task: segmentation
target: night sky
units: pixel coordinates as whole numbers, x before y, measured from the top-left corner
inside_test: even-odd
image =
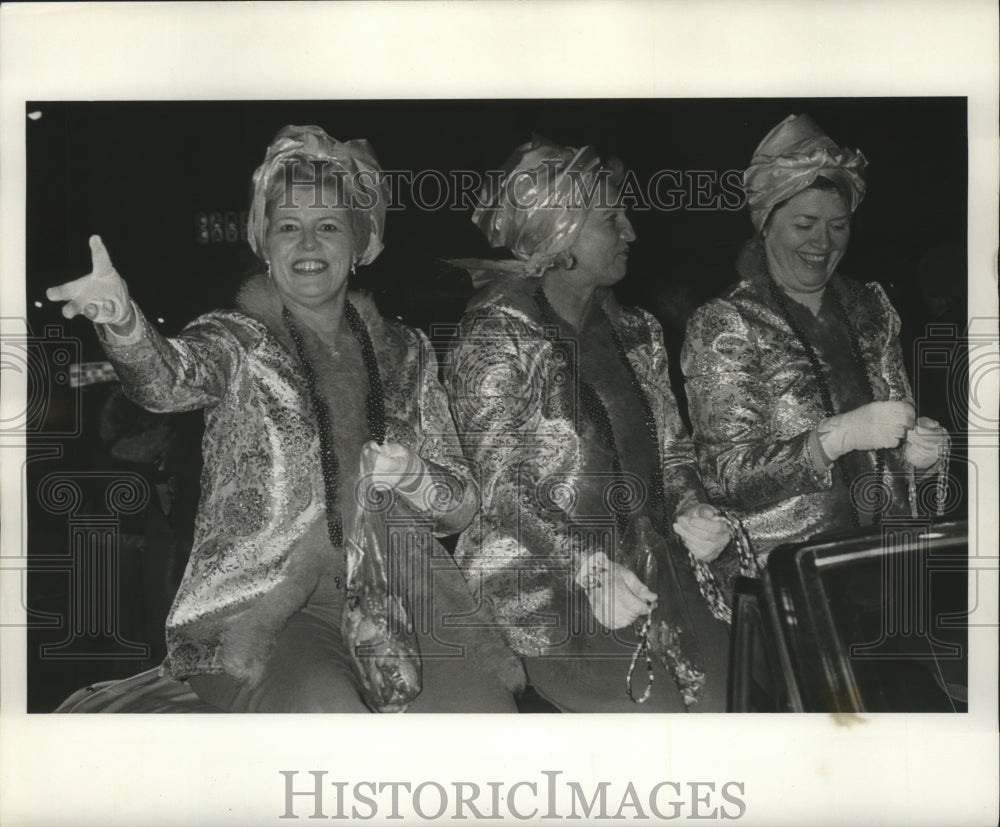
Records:
[[[317,124],[339,139],[368,138],[386,170],[497,170],[513,148],[535,132],[567,145],[593,144],[603,156],[618,155],[643,183],[660,170],[678,170],[683,187],[692,187],[695,170],[709,174],[703,192],[674,193],[678,209],[632,210],[630,216],[639,238],[631,249],[629,276],[617,289],[622,300],[649,308],[664,321],[667,344],[675,351],[689,311],[733,281],[735,253],[752,232],[746,210],[711,206],[722,192],[711,180],[748,165],[753,149],[768,130],[789,114],[807,112],[840,144],[861,149],[868,159],[868,195],[855,216],[851,245],[840,270],[858,278],[881,281],[906,319],[916,321],[922,312],[917,276],[922,261],[965,261],[967,156],[966,109],[964,98],[842,98],[838,99],[675,99],[607,100],[30,103],[27,108],[43,116],[26,122],[28,155],[27,268],[29,318],[34,325],[62,321],[55,307],[33,308],[45,287],[89,271],[88,234],[100,233],[134,297],[151,318],[162,317],[168,334],[206,310],[230,305],[234,290],[254,260],[245,242],[201,244],[196,238],[198,213],[243,214],[248,206],[251,176],[273,135],[286,123]],[[418,210],[402,188],[402,209],[389,212],[382,256],[358,274],[357,284],[373,289],[384,311],[421,327],[457,320],[469,292],[463,278],[440,263],[441,258],[487,254],[488,246],[469,220],[470,209]],[[965,271],[954,273],[948,287],[964,291]]]

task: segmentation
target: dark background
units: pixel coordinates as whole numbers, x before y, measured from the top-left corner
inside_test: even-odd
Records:
[[[497,170],[514,147],[536,132],[560,143],[594,145],[603,156],[618,155],[643,183],[659,170],[723,172],[744,169],[762,136],[789,114],[808,113],[840,144],[861,149],[868,159],[868,194],[854,218],[851,243],[840,269],[858,280],[882,282],[903,320],[903,350],[919,388],[918,407],[953,431],[962,430],[963,407],[951,405],[956,391],[942,371],[914,374],[914,344],[931,323],[964,325],[966,317],[967,139],[965,98],[815,98],[811,99],[581,100],[31,103],[26,110],[42,117],[27,120],[27,318],[35,335],[53,324],[78,342],[83,361],[104,358],[87,321],[64,322],[57,306],[44,300],[44,288],[89,272],[88,235],[100,233],[138,305],[170,335],[203,311],[230,305],[236,287],[255,262],[245,241],[203,243],[198,236],[198,214],[246,213],[252,174],[277,130],[285,124],[318,124],[337,139],[368,138],[386,170]],[[58,446],[61,455],[28,463],[29,557],[67,553],[67,518],[41,509],[34,493],[43,477],[54,472],[133,470],[173,490],[171,513],[156,515],[155,495],[147,511],[122,518],[120,530],[119,626],[123,637],[149,647],[144,657],[113,641],[109,646],[121,656],[40,657],[39,646],[66,637],[66,627],[37,626],[29,630],[29,711],[46,711],[85,682],[131,674],[162,659],[162,618],[188,539],[197,490],[199,414],[172,417],[165,423],[139,413],[107,383],[73,391],[55,382],[48,387],[47,418],[29,439],[29,447]],[[652,311],[662,322],[675,380],[684,324],[693,309],[735,280],[733,261],[752,229],[746,209],[691,208],[630,212],[637,236],[619,298]],[[357,285],[373,290],[383,312],[423,328],[457,321],[472,290],[463,275],[441,263],[442,258],[489,254],[488,246],[470,222],[470,209],[422,211],[410,203],[404,188],[402,210],[389,211],[382,256],[358,273]],[[56,617],[67,614],[68,576],[39,568],[28,577],[29,607]],[[157,427],[168,446],[151,459],[134,446]],[[102,494],[85,481],[81,512],[99,511]],[[683,386],[674,381],[683,408]]]

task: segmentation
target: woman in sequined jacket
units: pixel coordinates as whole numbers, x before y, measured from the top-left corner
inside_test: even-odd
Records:
[[[286,127],[279,133],[254,176],[255,189],[248,230],[263,270],[242,287],[235,311],[217,311],[196,319],[174,338],[164,338],[131,301],[98,236],[92,237],[93,273],[49,292],[50,299],[67,301],[63,313],[90,317],[129,398],[153,411],[205,410],[203,486],[191,558],[168,618],[166,675],[187,681],[202,700],[226,712],[367,711],[340,632],[346,585],[345,537],[351,537],[362,451],[375,458],[373,476],[395,498],[386,520],[400,540],[402,580],[423,657],[423,688],[411,711],[515,711],[510,690],[520,685],[521,670],[490,629],[442,625],[443,615],[472,615],[476,609],[465,581],[435,538],[463,530],[478,510],[478,493],[456,437],[430,344],[421,332],[381,317],[370,298],[347,289],[348,273],[379,254],[386,205],[380,171],[366,141],[337,142],[317,127]]]
[[[646,311],[619,306],[610,288],[625,276],[628,246],[636,237],[623,209],[614,203],[613,171],[589,148],[560,147],[538,138],[516,150],[494,192],[484,191],[473,219],[494,247],[507,247],[515,257],[508,261],[458,260],[483,289],[468,306],[448,365],[446,381],[453,416],[467,457],[475,463],[482,497],[481,515],[461,537],[455,554],[475,590],[494,611],[512,650],[523,657],[529,680],[538,693],[564,711],[722,711],[725,686],[726,628],[709,614],[692,575],[689,552],[709,559],[729,542],[729,526],[703,501],[691,444],[671,392],[660,326]],[[597,203],[576,199],[603,181],[611,184]],[[657,657],[644,660],[643,640],[650,640]],[[661,675],[641,706],[647,682]]]
[[[777,545],[802,541],[824,531],[874,523],[884,514],[912,514],[918,507],[917,482],[935,486],[947,453],[947,434],[935,421],[917,417],[899,343],[900,320],[879,283],[861,284],[839,274],[836,268],[847,247],[852,214],[865,193],[863,154],[836,146],[807,116],[789,117],[771,131],[758,147],[743,180],[756,235],[742,251],[738,265],[740,283],[702,307],[690,319],[681,358],[701,473],[712,502],[738,516],[749,533],[758,565]],[[718,588],[727,595],[742,566],[733,554],[723,554],[710,564]]]

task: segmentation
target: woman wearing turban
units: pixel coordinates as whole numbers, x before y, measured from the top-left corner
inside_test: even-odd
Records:
[[[701,474],[713,502],[739,516],[750,537],[759,564],[775,546],[804,540],[824,530],[871,524],[885,514],[912,514],[917,507],[916,481],[944,468],[948,435],[935,421],[917,417],[899,343],[900,319],[877,281],[863,285],[841,275],[836,268],[847,249],[852,214],[865,195],[865,158],[860,152],[839,147],[805,115],[785,119],[762,140],[743,178],[755,236],[742,251],[738,264],[741,280],[723,296],[700,307],[688,324],[682,362]],[[724,602],[740,564],[733,554],[724,554],[700,571],[716,600]]]
[[[724,707],[727,631],[712,617],[698,590],[688,554],[710,560],[730,541],[729,524],[705,500],[695,467],[693,449],[670,388],[660,327],[647,312],[618,305],[610,288],[625,276],[629,246],[636,236],[624,210],[615,203],[617,168],[603,164],[592,148],[561,147],[537,138],[514,152],[492,189],[482,192],[473,220],[493,247],[506,247],[514,257],[504,261],[461,260],[454,262],[472,273],[475,284],[486,287],[469,304],[448,366],[446,385],[464,453],[478,468],[482,515],[461,537],[455,554],[474,589],[494,611],[512,650],[523,657],[530,682],[540,695],[564,711],[721,711]]]
[[[442,615],[473,615],[475,607],[463,579],[434,538],[463,530],[476,513],[478,492],[457,442],[430,344],[420,332],[380,317],[370,297],[348,289],[348,275],[380,254],[387,197],[381,171],[366,141],[337,142],[316,126],[282,128],[256,172],[247,230],[261,269],[240,289],[236,311],[217,311],[198,318],[174,338],[161,337],[130,298],[99,237],[92,237],[93,272],[49,291],[49,299],[65,301],[66,318],[82,313],[93,322],[129,398],[155,412],[204,409],[206,425],[201,499],[190,561],[168,617],[166,676],[185,680],[213,708],[236,712],[367,711],[358,675],[352,672],[347,633],[341,627],[346,605],[358,609],[345,554],[354,526],[362,454],[368,459],[372,482],[393,493],[387,517],[401,554],[402,584],[423,658],[423,687],[411,711],[514,711],[512,695],[493,671],[505,669],[511,687],[519,684],[520,666],[508,658],[499,637],[481,628],[442,627]],[[415,676],[401,667],[396,674],[416,686]]]

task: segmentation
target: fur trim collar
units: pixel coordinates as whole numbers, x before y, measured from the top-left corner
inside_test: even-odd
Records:
[[[770,277],[767,268],[766,257],[762,238],[758,235],[746,242],[741,248],[737,256],[736,269],[741,279],[766,287],[766,282]]]
[[[262,271],[251,276],[242,283],[237,293],[235,303],[237,309],[247,315],[259,321],[290,350],[294,351],[292,343],[282,316],[283,302],[280,294],[271,279]],[[379,313],[374,300],[368,292],[353,290],[348,293],[347,298],[357,310],[366,325],[373,340],[378,340],[385,322]]]
[[[741,280],[752,287],[759,298],[769,305],[772,304],[769,282],[772,277],[769,272],[762,237],[757,235],[745,243],[737,255],[736,268]],[[847,287],[847,280],[835,271],[827,287],[832,287],[843,292]]]
[[[296,542],[280,582],[224,629],[218,667],[253,686],[260,680],[275,643],[290,616],[305,606],[323,571],[328,571],[330,555],[342,553],[331,548],[324,512]],[[362,365],[338,364],[311,331],[303,328],[303,338],[337,431],[344,436],[336,441],[341,468],[341,491],[352,491],[360,454],[361,436],[366,426],[363,409],[351,403],[341,389],[363,387],[368,380]],[[514,656],[501,640],[494,627],[487,625],[469,628],[463,643],[470,661],[485,672],[492,671],[514,692],[524,686],[524,673],[519,659]],[[410,609],[415,617],[430,610],[436,618],[471,615],[475,608],[465,580],[455,567],[442,579],[435,575],[433,595],[419,578],[413,585],[414,595]],[[256,274],[242,285],[235,304],[242,313],[261,322],[294,356],[295,350],[281,316],[282,304],[280,294],[265,274]],[[392,350],[385,345],[396,324],[381,317],[371,296],[354,290],[347,296],[368,328],[381,363],[383,383],[392,369]],[[420,554],[446,555],[444,550],[432,543],[416,545]],[[352,509],[346,508],[343,513],[345,536],[351,536]],[[417,563],[411,572],[430,571],[430,562]]]
[[[222,649],[223,667],[227,673],[254,684],[259,680],[278,635],[289,617],[304,606],[321,573],[329,564],[330,555],[336,553],[330,546],[325,512],[295,544],[279,583],[263,595],[226,630]],[[366,425],[363,410],[352,404],[340,390],[344,387],[365,387],[368,380],[362,364],[331,359],[329,350],[309,328],[300,326],[306,353],[317,376],[320,390],[335,425],[338,459],[340,463],[341,506],[345,536],[351,531],[351,510],[344,507],[344,492],[353,490]],[[244,281],[237,296],[236,305],[241,312],[263,324],[295,360],[296,350],[282,316],[283,303],[275,285],[263,273]],[[349,298],[358,311],[375,341],[383,335],[382,321],[372,300],[366,293],[350,293]]]
[[[482,311],[489,312],[496,308],[506,310],[540,329],[543,324],[540,310],[534,297],[535,292],[541,285],[541,280],[534,278],[510,278],[498,280],[473,297],[468,306],[467,312],[474,313]],[[596,297],[610,317],[618,323],[623,311],[612,290],[608,288],[598,288]]]

